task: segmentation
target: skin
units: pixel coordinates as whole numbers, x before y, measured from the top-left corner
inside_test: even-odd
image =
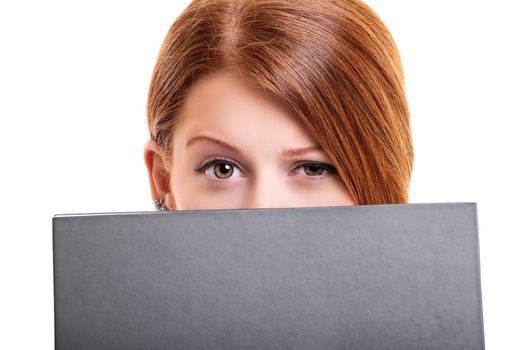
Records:
[[[275,99],[265,94],[228,72],[219,72],[195,82],[188,92],[182,113],[183,118],[173,135],[173,154],[171,163],[165,161],[155,143],[149,139],[144,148],[144,157],[149,176],[152,199],[162,198],[170,210],[264,208],[339,206],[354,204],[328,157],[311,136],[301,122],[289,108]],[[291,152],[293,148],[308,148],[303,152]],[[218,158],[214,163],[207,163],[197,170],[202,164]]]

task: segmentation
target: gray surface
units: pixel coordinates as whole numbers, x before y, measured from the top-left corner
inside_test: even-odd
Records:
[[[53,218],[55,309],[55,344],[57,349],[421,349],[484,349],[479,263],[476,203],[418,203],[410,204],[298,208],[215,210],[58,215]]]

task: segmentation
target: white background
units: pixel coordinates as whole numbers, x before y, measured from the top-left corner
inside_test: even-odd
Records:
[[[151,72],[161,43],[169,27],[189,1],[110,2],[101,0],[86,2],[25,0],[0,3],[0,216],[0,349],[52,349],[53,343],[52,215],[59,213],[153,210],[142,152],[148,136],[145,113],[146,96]],[[525,14],[520,1],[420,1],[369,0],[368,4],[380,15],[392,32],[402,56],[411,111],[415,153],[415,164],[410,191],[410,202],[477,202],[481,253],[481,267],[486,345],[488,349],[525,349],[525,283],[524,174],[525,67]]]

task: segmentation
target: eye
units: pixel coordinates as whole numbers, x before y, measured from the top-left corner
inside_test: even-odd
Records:
[[[307,177],[314,178],[323,177],[324,174],[333,174],[337,173],[335,167],[329,164],[319,163],[305,163],[307,164],[303,164],[296,168],[297,169],[303,169],[302,173],[304,173]]]
[[[225,180],[237,176],[232,176],[235,174],[240,174],[239,166],[235,162],[226,159],[217,158],[210,161],[205,161],[195,170],[205,175],[210,176],[215,179],[221,180]]]

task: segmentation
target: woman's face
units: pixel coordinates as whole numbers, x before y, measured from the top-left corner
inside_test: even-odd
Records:
[[[354,204],[326,154],[309,134],[298,118],[282,104],[243,82],[231,73],[220,72],[196,82],[188,92],[182,114],[182,120],[173,134],[173,151],[171,164],[164,164],[154,143],[149,140],[145,147],[145,158],[148,169],[153,199],[162,198],[170,210],[211,209],[301,207],[348,205]]]

